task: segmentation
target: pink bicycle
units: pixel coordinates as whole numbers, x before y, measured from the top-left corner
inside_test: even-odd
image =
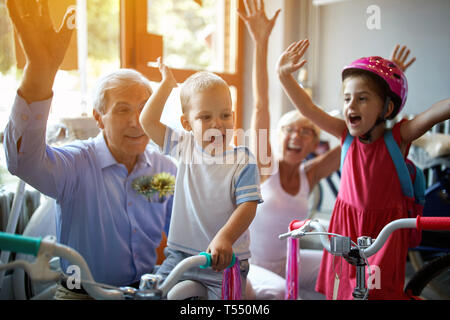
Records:
[[[366,283],[366,265],[370,271],[370,266],[367,259],[381,249],[392,232],[399,229],[408,228],[416,228],[419,230],[450,230],[450,217],[423,217],[419,216],[416,218],[408,218],[395,220],[386,225],[381,231],[376,239],[365,236],[358,237],[356,244],[348,237],[341,235],[327,232],[321,224],[317,220],[292,221],[289,227],[289,232],[278,236],[281,239],[291,238],[296,239],[306,236],[316,235],[320,237],[322,245],[327,251],[336,256],[341,256],[350,264],[356,266],[356,284],[353,293],[354,300],[366,300],[370,290]],[[413,290],[409,289],[405,291],[411,298],[415,298]],[[297,288],[291,288],[292,292],[291,295],[295,297],[297,292]],[[448,264],[444,267],[448,268]]]

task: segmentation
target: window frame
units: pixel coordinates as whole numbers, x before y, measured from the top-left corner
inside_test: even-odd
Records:
[[[148,61],[155,61],[156,58],[163,55],[163,37],[155,34],[151,34],[147,32],[147,0],[120,0],[120,63],[122,68],[132,68],[140,72],[144,75],[151,81],[160,82],[161,78],[158,68],[146,65]],[[234,104],[235,118],[235,129],[242,128],[243,122],[242,116],[243,112],[242,105],[243,101],[244,59],[244,25],[242,20],[238,18],[236,32],[236,47],[234,72],[213,72],[225,80],[229,85],[234,87],[236,91]],[[171,68],[177,82],[181,83],[191,75],[201,70]],[[243,0],[237,0],[237,9],[243,8]]]

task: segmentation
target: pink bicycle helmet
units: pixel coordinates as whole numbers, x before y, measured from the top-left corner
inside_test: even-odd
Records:
[[[407,80],[402,70],[393,62],[378,56],[373,56],[369,57],[364,57],[356,60],[349,65],[343,68],[342,75],[343,80],[346,78],[350,71],[356,69],[368,71],[378,76],[386,82],[388,86],[396,107],[390,118],[395,117],[403,108],[407,99],[408,87]]]

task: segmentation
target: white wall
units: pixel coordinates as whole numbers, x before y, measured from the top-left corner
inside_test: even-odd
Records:
[[[308,37],[311,43],[307,56],[308,62],[307,66],[313,91],[313,100],[327,111],[341,108],[341,71],[344,66],[362,56],[378,55],[389,57],[393,48],[397,43],[408,46],[417,60],[406,72],[409,84],[409,94],[404,113],[417,114],[435,102],[450,96],[450,0],[342,0],[316,7],[312,5],[312,0],[265,0],[268,17],[272,17],[275,11],[281,7],[282,12],[272,33],[269,44],[268,68],[269,76],[269,92],[272,129],[282,114],[293,108],[283,93],[275,72],[276,61],[284,49],[293,41]],[[250,128],[252,104],[252,83],[251,78],[252,56],[252,41],[246,32],[244,111],[244,128]],[[368,30],[366,23],[369,16],[366,11],[369,5],[380,6],[381,30]],[[322,212],[331,212],[335,200],[325,186],[325,197],[322,206]],[[324,138],[329,140],[332,146],[340,142],[325,133]]]
[[[450,0],[349,0],[326,4],[314,8],[311,4],[311,0],[266,0],[266,11],[270,18],[279,7],[282,12],[272,33],[269,44],[268,68],[270,81],[269,88],[272,123],[276,123],[281,115],[292,108],[281,89],[275,73],[275,64],[282,51],[293,41],[307,36],[311,42],[307,64],[310,71],[310,76],[315,76],[312,80],[314,101],[328,111],[341,107],[341,71],[343,66],[362,56],[377,55],[388,57],[396,43],[406,44],[418,60],[406,72],[409,84],[409,94],[405,112],[409,114],[416,114],[437,101],[450,96]],[[244,112],[244,128],[248,128],[250,124],[252,101],[251,74],[252,58],[252,41],[246,32]],[[369,5],[380,6],[381,30],[368,30],[366,22],[370,15],[366,12]],[[317,28],[312,27],[317,17]],[[313,56],[312,52],[316,44],[317,50]],[[315,64],[317,71],[313,72]],[[316,9],[317,16],[313,17]]]
[[[340,76],[342,67],[361,56],[379,55],[388,58],[396,43],[405,44],[411,49],[411,55],[417,57],[416,61],[406,73],[409,85],[409,95],[404,111],[408,114],[417,114],[435,102],[450,96],[450,0],[353,0],[326,5],[320,7],[320,34],[319,55],[320,67],[315,88],[316,99],[319,104],[328,110],[342,106],[340,95],[341,85]],[[368,30],[366,22],[370,15],[366,11],[369,5],[376,5],[380,8],[381,30]]]

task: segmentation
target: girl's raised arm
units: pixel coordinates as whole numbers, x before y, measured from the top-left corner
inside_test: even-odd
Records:
[[[291,44],[282,54],[279,59],[277,66],[277,70],[279,78],[284,90],[291,101],[302,114],[308,118],[322,129],[339,138],[339,140],[346,127],[345,121],[331,116],[319,107],[315,105],[307,93],[302,88],[293,77],[292,73],[300,69],[307,61],[301,59],[309,45],[309,41],[306,39]]]
[[[434,104],[427,110],[419,114],[413,119],[409,121],[403,123],[400,129],[402,139],[404,143],[409,143],[420,137],[430,129],[436,124],[443,121],[450,119],[450,98],[447,98],[438,102]]]

